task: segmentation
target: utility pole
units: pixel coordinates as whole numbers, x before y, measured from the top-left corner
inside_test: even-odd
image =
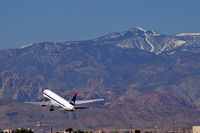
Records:
[[[50,128],[50,133],[53,133],[53,127]]]
[[[120,128],[121,130],[120,125],[119,123],[118,129],[119,127],[118,131],[119,130],[118,132],[120,133]]]
[[[176,131],[175,123],[175,119],[172,120],[172,124],[173,132],[175,133]]]
[[[129,133],[132,133],[132,115],[130,118],[130,122],[131,132]]]

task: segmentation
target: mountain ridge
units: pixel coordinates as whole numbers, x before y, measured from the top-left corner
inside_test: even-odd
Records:
[[[15,103],[31,110],[31,108],[21,102],[28,101],[38,101],[42,100],[42,91],[47,88],[57,93],[67,99],[70,99],[74,90],[78,91],[78,98],[83,99],[104,98],[106,102],[91,106],[100,113],[97,118],[94,113],[91,115],[95,118],[91,118],[89,113],[85,112],[80,115],[72,114],[72,123],[76,123],[78,118],[82,120],[87,119],[90,123],[94,122],[96,125],[93,126],[105,127],[106,125],[113,126],[112,120],[116,120],[115,124],[119,124],[118,115],[120,120],[128,125],[130,120],[130,115],[134,115],[139,120],[138,124],[144,125],[150,123],[154,118],[154,122],[149,126],[153,127],[157,120],[161,120],[161,126],[166,124],[161,118],[172,119],[178,112],[180,114],[177,119],[186,121],[186,125],[190,122],[198,122],[192,118],[200,116],[198,110],[200,106],[200,50],[200,36],[175,36],[159,34],[153,31],[146,30],[141,28],[134,28],[127,31],[117,33],[113,33],[91,40],[59,43],[57,42],[47,42],[35,43],[16,49],[0,50],[0,99],[11,99],[16,100]],[[4,114],[0,115],[0,119],[6,117],[8,123],[15,123],[9,120],[13,117],[16,122],[18,122],[18,117],[24,117],[17,111],[13,112],[18,112],[15,117],[10,114]],[[58,116],[61,125],[67,124],[63,120],[63,113],[56,112],[54,116]],[[32,112],[33,116],[26,114],[23,125],[33,117],[38,114]],[[7,108],[17,110],[8,104],[5,108],[1,106],[0,107],[5,113]],[[53,122],[45,116],[43,120]],[[43,114],[46,110],[41,108],[40,113]],[[90,127],[90,125],[81,124],[82,127]],[[193,112],[195,115],[191,115],[187,112]],[[103,121],[103,124],[97,121],[96,119]],[[137,116],[137,111],[141,111]],[[88,114],[83,116],[84,113]]]
[[[95,45],[113,45],[117,47],[124,48],[137,48],[143,50],[144,50],[157,54],[161,54],[164,52],[168,54],[169,54],[178,48],[182,47],[182,51],[186,50],[194,52],[196,50],[192,49],[189,49],[188,46],[190,47],[194,45],[194,47],[200,47],[200,37],[199,33],[183,33],[175,35],[170,35],[160,34],[154,31],[146,30],[140,27],[136,27],[126,31],[120,32],[111,33],[101,37],[94,39],[82,41],[72,41],[60,43],[61,42],[48,42],[46,43],[59,44],[63,44],[67,45],[76,44],[82,44],[89,43]],[[32,44],[24,45],[19,48],[25,48],[34,45],[35,43]],[[199,54],[199,49],[198,52]]]

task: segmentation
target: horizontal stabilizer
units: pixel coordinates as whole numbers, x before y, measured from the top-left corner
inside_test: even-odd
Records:
[[[104,101],[104,99],[95,99],[91,100],[76,100],[76,104],[82,104],[95,102],[100,101]]]

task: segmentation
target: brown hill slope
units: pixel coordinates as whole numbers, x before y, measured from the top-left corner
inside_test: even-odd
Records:
[[[188,125],[197,123],[200,119],[200,113],[194,110],[185,108],[180,108],[175,106],[162,106],[143,104],[140,105],[136,104],[126,104],[128,103],[115,104],[111,106],[106,106],[106,107],[91,105],[92,107],[88,110],[79,110],[75,112],[67,112],[56,110],[50,113],[49,108],[45,107],[44,108],[34,105],[21,103],[16,101],[8,100],[0,100],[0,105],[1,103],[0,110],[1,111],[0,118],[0,123],[1,127],[8,128],[28,127],[36,129],[36,123],[39,121],[47,126],[44,130],[50,130],[50,127],[54,127],[54,129],[63,129],[71,127],[78,129],[80,128],[85,129],[114,128],[120,126],[120,128],[130,128],[130,125],[133,125],[133,127],[151,127],[170,128],[172,125],[172,121],[175,120],[178,126],[187,127]]]
[[[0,97],[3,99],[13,99],[19,101],[39,101],[42,97],[42,91],[47,88],[70,100],[74,90],[78,91],[79,99],[104,98],[106,102],[91,106],[95,108],[95,112],[82,111],[69,115],[72,120],[69,119],[71,126],[76,124],[83,127],[100,127],[113,126],[121,122],[127,125],[130,123],[130,116],[134,115],[140,126],[144,125],[152,126],[157,125],[156,121],[160,121],[161,126],[167,123],[162,119],[169,120],[178,114],[177,119],[186,122],[194,122],[199,120],[194,118],[199,116],[198,112],[194,110],[194,104],[198,109],[200,105],[200,83],[199,79],[200,75],[200,70],[199,37],[192,37],[189,38],[163,35],[159,35],[154,32],[146,31],[136,28],[123,33],[111,34],[94,40],[62,43],[52,43],[50,42],[38,43],[18,49],[9,49],[0,51]],[[23,108],[16,108],[14,102],[12,107],[8,103],[1,106],[11,110],[10,115],[5,113],[10,111],[2,109],[2,121],[5,116],[5,124],[12,125],[18,123],[24,125],[30,121],[29,115],[33,113],[34,122],[38,120],[39,113],[45,115],[40,119],[47,123],[56,120],[63,126],[67,123],[64,114],[57,112],[50,114],[37,107],[40,113],[31,112],[34,106],[26,105],[18,102],[15,104]],[[155,51],[152,51],[152,47],[149,43],[150,42],[154,45]],[[147,42],[146,40],[147,34],[151,39]],[[87,121],[81,124],[78,120]],[[24,111],[29,113],[23,117]],[[25,118],[20,121],[19,116]],[[96,122],[96,126],[91,124]],[[48,118],[46,114],[51,115]]]

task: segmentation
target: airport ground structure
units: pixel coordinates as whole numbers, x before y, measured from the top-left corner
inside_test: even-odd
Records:
[[[76,129],[70,128],[63,130],[57,130],[56,128],[54,131],[52,127],[50,130],[44,129],[32,129],[34,130],[27,128],[28,129],[23,128],[15,129],[5,129],[1,131],[0,132],[1,133],[200,133],[200,126],[195,126],[188,128],[170,129],[137,129],[120,129],[116,128],[106,129],[92,130],[86,129],[88,130],[82,129]]]

